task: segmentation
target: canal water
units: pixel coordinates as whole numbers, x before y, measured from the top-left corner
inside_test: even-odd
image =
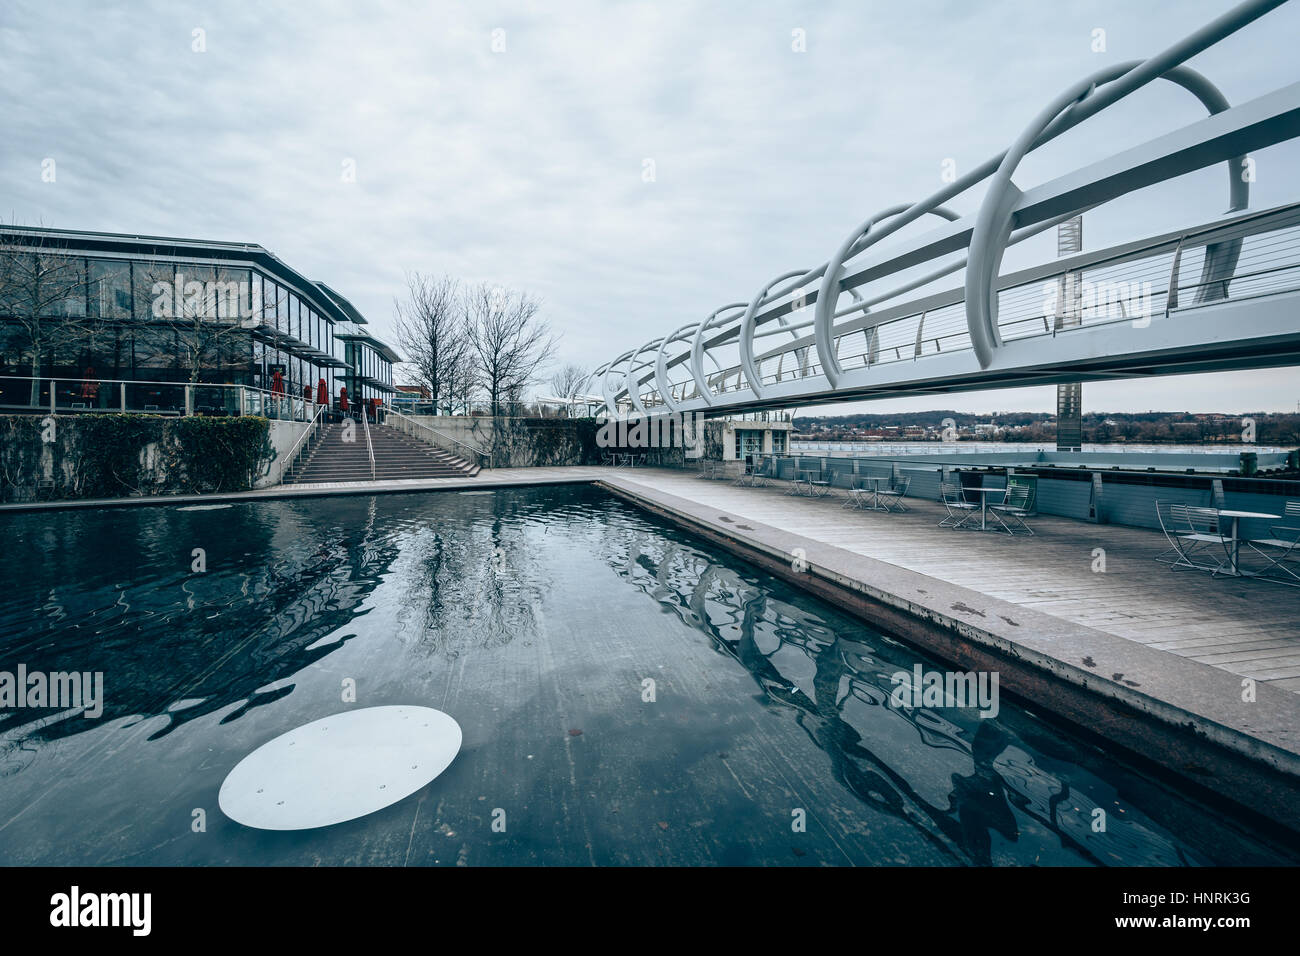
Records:
[[[363,864],[1188,865],[1296,863],[1298,857],[1219,808],[1208,808],[1004,696],[996,712],[899,698],[900,676],[942,671],[938,662],[589,486],[341,497],[214,506],[82,510],[0,516],[7,574],[0,595],[0,671],[103,673],[102,715],[16,705],[0,711],[0,862],[7,864]],[[464,748],[446,772],[414,795],[369,816],[320,830],[276,833],[246,828],[221,814],[216,797],[230,769],[261,744],[303,724],[357,707],[417,704],[447,711],[464,730]]]

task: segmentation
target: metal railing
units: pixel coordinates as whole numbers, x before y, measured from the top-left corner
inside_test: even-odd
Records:
[[[289,450],[280,460],[280,466],[276,484],[282,484],[287,471],[291,470],[298,457],[309,446],[308,442],[309,436],[313,436],[319,432],[324,414],[327,409],[326,405],[318,405],[307,427],[296,440]]]
[[[468,458],[482,468],[490,468],[490,456],[482,451],[456,439],[430,426],[412,419],[406,415],[387,406],[386,413],[389,425],[395,427],[403,433],[440,448],[449,453]],[[448,444],[454,446],[449,449]]]
[[[135,414],[152,414],[168,416],[206,415],[259,415],[276,420],[307,421],[316,405],[300,396],[277,394],[254,386],[189,382],[36,376],[0,376],[0,412]]]
[[[369,416],[364,405],[360,405],[359,409],[364,431],[372,480],[376,478],[376,464],[368,421]]]

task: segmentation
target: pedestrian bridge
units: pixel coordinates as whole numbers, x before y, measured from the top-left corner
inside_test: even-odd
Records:
[[[993,388],[1300,364],[1300,188],[1295,203],[1249,212],[1254,166],[1250,153],[1300,136],[1300,82],[1233,107],[1210,81],[1183,62],[1280,5],[1280,0],[1242,4],[1155,57],[1110,66],[1077,82],[1048,103],[1009,148],[924,200],[883,208],[847,234],[826,263],[781,274],[734,301],[624,353],[596,370],[593,380],[612,416],[698,412],[717,414],[796,405]],[[1226,167],[1228,213],[1170,232],[1001,274],[1005,249],[1130,193],[1218,163]],[[1207,117],[1022,192],[1011,179],[1025,155],[1157,78],[1177,85],[1203,104]],[[988,183],[976,212],[959,216],[948,203],[982,183]],[[895,234],[924,216],[940,224],[906,239]]]

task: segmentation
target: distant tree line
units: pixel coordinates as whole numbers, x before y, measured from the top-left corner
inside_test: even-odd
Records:
[[[1151,411],[1143,412],[1095,412],[1082,415],[1083,440],[1090,443],[1187,444],[1221,443],[1234,444],[1252,441],[1259,444],[1287,446],[1300,445],[1300,414],[1258,412],[1199,414],[1183,412]],[[991,416],[939,410],[918,412],[798,417],[797,428],[801,435],[822,440],[850,440],[855,433],[878,431],[892,426],[900,432],[911,426],[941,431],[948,423],[958,428],[958,439],[1015,442],[1048,442],[1056,440],[1055,416],[1039,412],[998,412]],[[973,426],[992,422],[1000,430],[973,434]]]

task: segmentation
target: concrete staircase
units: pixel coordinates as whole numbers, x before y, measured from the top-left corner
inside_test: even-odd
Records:
[[[388,426],[371,424],[370,432],[375,458],[375,480],[392,480],[455,477],[472,477],[478,473],[480,467],[430,444],[411,438]],[[284,484],[297,484],[372,480],[364,428],[354,422],[353,441],[344,441],[344,424],[334,423],[325,427],[308,454],[298,461],[284,479]]]

